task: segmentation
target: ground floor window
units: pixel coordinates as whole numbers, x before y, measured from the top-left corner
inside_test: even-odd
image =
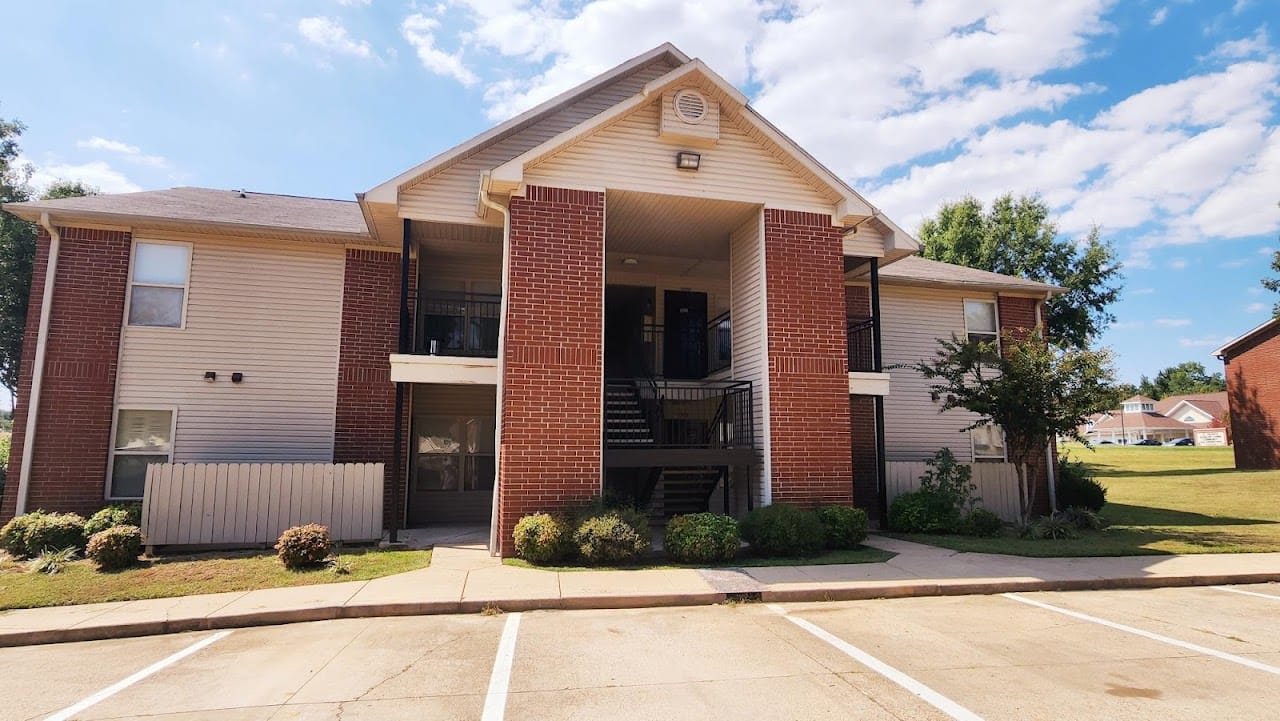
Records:
[[[108,496],[114,499],[139,499],[143,496],[147,466],[154,463],[169,463],[172,457],[172,437],[175,412],[171,409],[119,409],[116,418],[114,441],[112,449]]]
[[[1004,435],[1000,426],[988,425],[975,428],[971,430],[971,436],[973,447],[973,456],[975,460],[998,460],[1002,461],[1006,459],[1006,452]]]
[[[415,444],[414,491],[443,492],[489,491],[493,489],[496,466],[495,439],[495,418],[488,417],[432,415],[417,417],[414,424]]]

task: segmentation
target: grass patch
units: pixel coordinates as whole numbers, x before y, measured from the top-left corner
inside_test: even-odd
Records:
[[[503,563],[510,566],[549,571],[562,571],[643,570],[717,568],[851,564],[884,562],[894,557],[896,553],[866,546],[853,549],[829,551],[811,558],[766,558],[744,555],[730,562],[718,564],[678,564],[657,556],[649,562],[626,566],[548,565],[536,565],[522,559],[514,558],[504,559]]]
[[[350,572],[336,573],[325,567],[300,571],[287,570],[272,551],[223,552],[168,556],[146,559],[140,565],[117,572],[98,572],[90,561],[75,561],[56,574],[29,573],[22,563],[0,561],[0,609],[24,608],[144,599],[365,580],[427,567],[430,563],[431,551],[352,549],[339,553],[339,563]]]
[[[1081,532],[1079,539],[1034,541],[1017,537],[1012,530],[997,538],[976,538],[948,535],[886,534],[891,536],[966,552],[994,553],[1038,557],[1069,557],[1215,553],[1280,552],[1280,471],[1235,471],[1232,449],[1208,447],[1139,447],[1097,446],[1095,451],[1073,444],[1063,446],[1072,456],[1090,465],[1108,491],[1106,504],[1100,512],[1112,525],[1103,531]]]

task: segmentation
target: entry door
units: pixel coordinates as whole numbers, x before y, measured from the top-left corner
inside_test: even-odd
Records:
[[[650,346],[646,343],[647,325],[652,323],[654,288],[614,285],[610,285],[606,287],[605,300],[604,357],[606,378],[627,378],[638,377],[655,371]]]
[[[692,291],[665,291],[664,298],[664,377],[676,379],[700,379],[706,376],[706,355],[707,293]]]

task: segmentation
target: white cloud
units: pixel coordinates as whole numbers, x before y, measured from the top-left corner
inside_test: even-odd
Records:
[[[1180,318],[1174,319],[1164,318],[1154,320],[1156,326],[1167,328],[1180,327],[1184,327],[1190,325],[1192,321],[1190,319]]]
[[[1167,18],[1170,9],[1166,6],[1158,9],[1153,13],[1148,23],[1153,26],[1157,26],[1163,24]]]
[[[302,37],[311,43],[330,52],[362,58],[373,58],[374,54],[368,41],[353,39],[338,19],[328,17],[316,16],[299,19],[297,28]]]
[[[1260,26],[1252,36],[1222,43],[1213,50],[1209,57],[1214,58],[1236,59],[1267,56],[1271,51],[1269,37],[1265,26]]]
[[[1219,267],[1226,269],[1235,269],[1244,267],[1254,262],[1253,259],[1243,258],[1219,262]]]
[[[1184,270],[1188,265],[1188,261],[1182,258],[1176,258],[1171,260],[1167,263],[1168,267],[1174,270]]]
[[[1275,253],[1277,249],[1267,246],[1265,246],[1258,249],[1258,254],[1265,255],[1271,255]]]
[[[478,82],[478,76],[463,64],[460,53],[449,54],[436,46],[435,30],[439,27],[439,21],[420,13],[416,13],[405,18],[401,26],[401,32],[406,41],[414,48],[419,59],[426,69],[436,74],[453,78],[465,86],[470,86]]]
[[[1109,328],[1115,330],[1123,330],[1144,328],[1145,324],[1141,321],[1119,321],[1110,324]]]
[[[14,165],[31,167],[33,171],[29,182],[39,191],[58,181],[79,181],[96,188],[104,193],[124,193],[141,191],[141,187],[104,161],[94,161],[79,164],[58,162],[42,165],[36,165],[25,158],[19,157]]]
[[[122,141],[107,139],[96,135],[86,140],[76,141],[76,147],[83,149],[100,151],[118,154],[124,157],[129,162],[156,168],[168,168],[168,159],[162,156],[144,154],[138,146],[130,145]]]
[[[1259,302],[1255,302],[1246,306],[1245,311],[1249,313],[1257,313],[1265,311],[1270,307],[1267,304]]]
[[[336,0],[339,5],[346,7],[367,7],[371,4],[371,0]]]
[[[1195,338],[1190,338],[1184,337],[1179,339],[1179,343],[1182,347],[1191,348],[1217,348],[1233,340],[1233,336],[1211,335]]]

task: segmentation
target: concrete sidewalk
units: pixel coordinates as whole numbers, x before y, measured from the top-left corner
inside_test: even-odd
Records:
[[[372,580],[205,595],[0,612],[0,646],[17,646],[343,618],[478,612],[492,606],[504,610],[614,608],[717,604],[729,598],[759,599],[766,602],[841,600],[894,597],[999,593],[1014,591],[1109,589],[1280,581],[1280,553],[1045,559],[963,553],[874,535],[867,544],[899,554],[885,563],[697,570],[693,569],[555,572],[505,566],[479,544],[436,545],[430,568]]]

